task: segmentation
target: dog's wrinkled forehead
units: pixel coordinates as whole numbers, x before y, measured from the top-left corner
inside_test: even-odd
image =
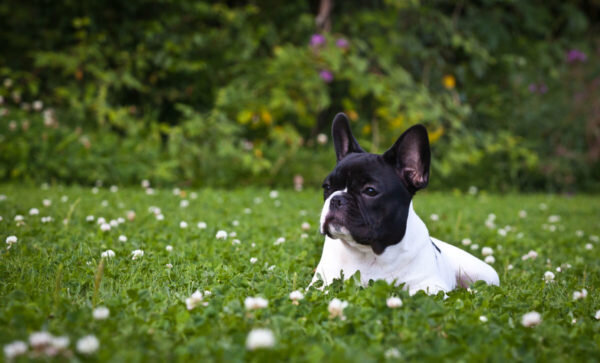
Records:
[[[377,182],[382,183],[387,179],[395,177],[394,169],[379,155],[366,153],[353,153],[348,155],[337,164],[335,168],[326,179],[326,182],[330,183],[333,189],[340,189],[356,187],[364,184]]]

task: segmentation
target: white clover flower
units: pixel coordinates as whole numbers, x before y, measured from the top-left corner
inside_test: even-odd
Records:
[[[42,203],[44,207],[48,207],[51,206],[52,203],[50,199],[43,199]]]
[[[343,315],[343,311],[348,305],[348,303],[337,298],[334,298],[329,304],[328,306],[328,310],[330,314],[330,318],[333,318],[338,317],[342,320],[345,320],[345,316]]]
[[[184,229],[188,227],[188,226],[187,222],[183,221],[181,221],[179,225],[180,227],[180,228]]]
[[[118,191],[118,187],[116,185],[112,185],[110,188],[110,190],[112,193],[116,193]]]
[[[548,225],[548,230],[551,232],[555,232],[557,228],[556,225],[550,225],[549,227]]]
[[[520,210],[518,214],[519,217],[522,218],[526,218],[527,216],[527,212],[524,210]]]
[[[59,350],[63,350],[67,348],[68,348],[70,341],[69,337],[65,336],[60,336],[56,337],[53,337],[50,343],[50,344],[54,349]]]
[[[272,265],[268,267],[268,270],[271,271],[275,269],[277,267],[274,265]]]
[[[43,332],[36,332],[32,333],[29,337],[29,342],[32,347],[36,348],[43,347],[50,344],[51,341],[53,337],[50,333],[42,331]]]
[[[26,343],[22,341],[14,341],[10,343],[5,345],[3,349],[6,360],[9,361],[20,355],[22,355],[26,353],[28,348]]]
[[[232,241],[232,245],[236,245],[241,244],[241,241],[238,239],[233,239]]]
[[[548,218],[548,222],[551,223],[556,223],[560,221],[560,216],[556,215],[550,215]]]
[[[131,256],[132,254],[132,260],[135,260],[140,257],[144,256],[144,251],[139,249],[132,251]]]
[[[497,230],[498,234],[503,237],[505,237],[507,235],[507,231],[505,229],[501,228]]]
[[[303,232],[300,236],[301,239],[305,239],[309,237],[308,234],[304,233]]]
[[[161,209],[158,207],[154,206],[150,206],[148,209],[148,211],[156,215],[161,214]]]
[[[233,226],[236,227],[240,225],[238,224],[240,224],[238,220],[233,220],[232,223]]]
[[[463,238],[465,239],[462,239],[461,243],[465,246],[467,246],[471,244],[472,243],[471,239],[467,238]]]
[[[111,230],[111,225],[107,223],[103,223],[102,225],[101,223],[100,229],[105,232]]]
[[[141,181],[141,186],[144,188],[149,188],[150,186],[150,182],[147,180],[145,179]]]
[[[136,217],[136,215],[135,211],[131,210],[129,210],[128,212],[127,210],[126,217],[129,221],[133,221]]]
[[[4,217],[0,216],[0,222],[4,219],[2,218]]]
[[[196,192],[191,192],[190,194],[190,198],[193,199],[197,199],[198,195]]]
[[[17,215],[14,217],[14,221],[19,222],[23,221],[24,219],[25,218],[21,215]]]
[[[41,220],[42,223],[48,223],[53,221],[53,218],[50,216],[45,216],[47,217],[42,217]]]
[[[593,245],[591,243],[587,243],[585,246],[586,251],[587,250],[591,250],[593,249]]]
[[[101,202],[101,206],[103,207],[107,207],[109,204],[110,203],[106,200],[104,200]]]
[[[253,211],[249,208],[245,208],[243,211],[244,214],[251,214],[252,212]]]
[[[146,190],[146,194],[149,195],[153,195],[155,194],[155,190],[152,188],[147,188]]]
[[[512,270],[514,268],[512,264],[510,264],[507,266],[507,270]]]
[[[232,238],[237,236],[237,233],[234,231],[233,231],[229,233],[229,237],[233,237]]]
[[[249,297],[245,298],[244,303],[246,310],[255,310],[263,308],[266,308],[268,305],[268,300],[265,299],[261,297]]]
[[[478,188],[475,186],[470,186],[468,190],[468,193],[471,195],[476,195],[478,192]]]
[[[494,252],[492,248],[488,247],[483,247],[481,250],[482,255],[484,256],[488,256],[493,254]]]
[[[93,222],[95,218],[93,215],[89,215],[86,217],[86,221],[89,222]]]
[[[81,338],[77,341],[76,346],[77,351],[83,354],[91,354],[95,353],[98,349],[100,344],[97,338],[93,335],[88,335]]]
[[[127,242],[128,238],[124,235],[120,235],[118,238],[119,241],[125,243],[123,242]]]
[[[547,208],[547,204],[543,203],[540,203],[539,205],[539,209],[542,210],[546,210]]]
[[[259,260],[255,257],[251,257],[253,258],[250,258],[250,263],[254,264],[255,263]]]
[[[275,344],[275,338],[271,330],[267,329],[253,329],[248,335],[246,342],[246,348],[249,350],[253,350],[261,348],[272,348]]]
[[[471,250],[475,250],[474,251],[479,249],[479,245],[477,244],[472,244],[470,247]]]
[[[303,222],[301,226],[301,229],[305,231],[307,231],[311,229],[311,227],[309,223],[307,222]]]
[[[600,320],[600,310],[597,310],[594,316],[596,318],[594,319]]]
[[[94,319],[97,320],[104,320],[108,318],[110,314],[109,308],[102,306],[99,307],[95,308],[92,313]]]
[[[489,255],[485,257],[484,262],[489,263],[487,264],[491,264],[495,263],[495,259],[493,255]]]
[[[200,222],[198,222],[197,227],[200,229],[206,229],[207,227],[207,223],[202,221]]]
[[[285,242],[286,241],[284,237],[279,237],[274,243],[274,245],[279,245]]]
[[[538,255],[536,251],[530,250],[527,254],[522,256],[522,260],[532,259],[536,259],[538,256]]]
[[[540,324],[542,320],[541,316],[538,312],[534,311],[527,313],[523,315],[521,322],[524,327],[530,327],[535,326]]]
[[[171,245],[167,245],[165,249],[166,249],[167,252],[171,252],[173,250],[173,246]]]
[[[99,188],[97,187],[93,187],[91,190],[92,194],[98,194],[99,190]]]
[[[208,296],[212,295],[212,292],[208,290],[205,290],[204,292],[204,296]]]
[[[18,238],[16,236],[12,235],[6,238],[6,244],[10,245],[9,246],[8,248],[9,248],[14,244],[18,242]]]
[[[189,201],[185,199],[184,199],[180,201],[180,207],[183,208],[187,208],[189,205]]]
[[[109,249],[101,253],[101,257],[104,258],[111,258],[115,256],[115,252],[114,251]]]
[[[120,224],[121,224],[125,223],[125,219],[122,217],[118,217],[117,219],[117,223]]]
[[[164,216],[163,214],[159,214],[157,215],[156,216],[156,220],[160,221],[164,220]]]
[[[577,237],[582,237],[584,236],[584,232],[581,230],[576,230],[575,234],[576,234]]]
[[[192,310],[198,306],[202,301],[203,297],[202,293],[198,290],[196,290],[190,297],[185,299],[186,306],[188,310]]]
[[[386,359],[390,359],[399,358],[401,357],[400,351],[397,348],[393,347],[394,348],[390,348],[384,352],[384,356]]]
[[[600,241],[600,237],[596,235],[590,235],[589,238],[591,241],[596,243]]]
[[[398,297],[390,297],[386,299],[386,305],[390,308],[398,308],[402,306],[403,305],[402,300]]]
[[[492,229],[495,228],[495,224],[494,222],[490,220],[486,220],[485,225],[488,229]]]
[[[561,272],[562,270],[560,266],[556,268],[556,272]]]
[[[585,299],[587,296],[587,291],[585,288],[580,291],[574,291],[573,294],[573,300]]]
[[[7,198],[8,197],[4,194],[0,194],[0,202],[3,201],[5,201]]]
[[[34,110],[39,112],[40,111],[43,109],[43,102],[40,100],[35,100],[32,105],[32,106]]]
[[[439,215],[437,214],[431,214],[430,217],[431,220],[434,221],[438,221],[439,219]]]
[[[302,292],[298,290],[294,290],[296,291],[292,291],[289,295],[290,300],[292,300],[294,304],[298,305],[298,301],[304,299],[304,296]]]
[[[270,190],[269,197],[273,199],[278,198],[279,194],[277,190],[272,190],[271,192]]]
[[[165,265],[168,269],[172,269],[173,267],[174,266],[170,263],[168,263]]]
[[[488,322],[488,318],[487,317],[482,315],[482,316],[479,317],[479,320],[484,323]]]
[[[181,194],[181,189],[176,187],[176,189],[175,187],[172,191],[173,195],[177,196]]]
[[[544,274],[544,280],[547,282],[553,282],[555,277],[555,275],[554,273],[550,271],[546,271]]]
[[[223,240],[227,239],[228,235],[227,232],[223,230],[219,230],[216,234],[216,239],[223,239]]]
[[[113,221],[112,219],[109,223],[111,227],[117,227],[119,225],[118,221],[113,219]]]

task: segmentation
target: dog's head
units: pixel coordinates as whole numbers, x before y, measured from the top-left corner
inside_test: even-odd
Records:
[[[389,246],[400,242],[405,234],[410,203],[414,194],[427,185],[429,179],[430,151],[427,131],[423,125],[415,125],[404,132],[390,149],[381,155],[367,153],[361,148],[351,132],[347,117],[342,112],[333,119],[332,134],[337,160],[337,164],[333,171],[325,178],[323,185],[325,203],[321,215],[320,226],[321,232],[335,239],[340,239],[351,247],[364,250],[372,249],[374,253],[379,255]]]

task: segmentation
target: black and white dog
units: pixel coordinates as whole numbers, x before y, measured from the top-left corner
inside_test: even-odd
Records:
[[[498,285],[499,279],[495,270],[483,261],[456,247],[431,237],[424,223],[413,210],[412,199],[415,193],[426,186],[429,180],[430,150],[427,131],[423,125],[415,125],[403,133],[392,147],[381,155],[367,153],[358,144],[351,132],[347,117],[341,112],[333,120],[332,133],[338,165],[326,178],[323,184],[325,202],[321,213],[320,224],[321,233],[326,235],[323,252],[311,284],[321,279],[326,287],[342,275],[347,279],[360,270],[362,284],[366,285],[368,281],[381,279],[398,284],[404,283],[411,295],[422,289],[431,295],[441,291],[447,292],[458,286],[466,287],[475,281],[482,280],[489,284]]]

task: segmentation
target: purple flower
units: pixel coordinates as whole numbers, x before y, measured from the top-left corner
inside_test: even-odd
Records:
[[[532,93],[536,93],[537,91],[537,85],[535,83],[531,83],[528,88],[528,90]]]
[[[310,45],[314,47],[316,47],[322,45],[326,42],[326,40],[324,36],[320,34],[313,34],[310,41]]]
[[[585,62],[587,58],[587,55],[583,52],[576,49],[571,49],[571,50],[567,52],[567,63]]]
[[[540,83],[538,87],[538,90],[540,94],[545,94],[548,90],[548,88],[545,83]]]
[[[322,70],[319,75],[326,83],[330,83],[333,79],[333,75],[330,71],[326,70]]]
[[[347,49],[349,45],[349,42],[344,38],[338,38],[336,42],[336,46],[343,49]]]

